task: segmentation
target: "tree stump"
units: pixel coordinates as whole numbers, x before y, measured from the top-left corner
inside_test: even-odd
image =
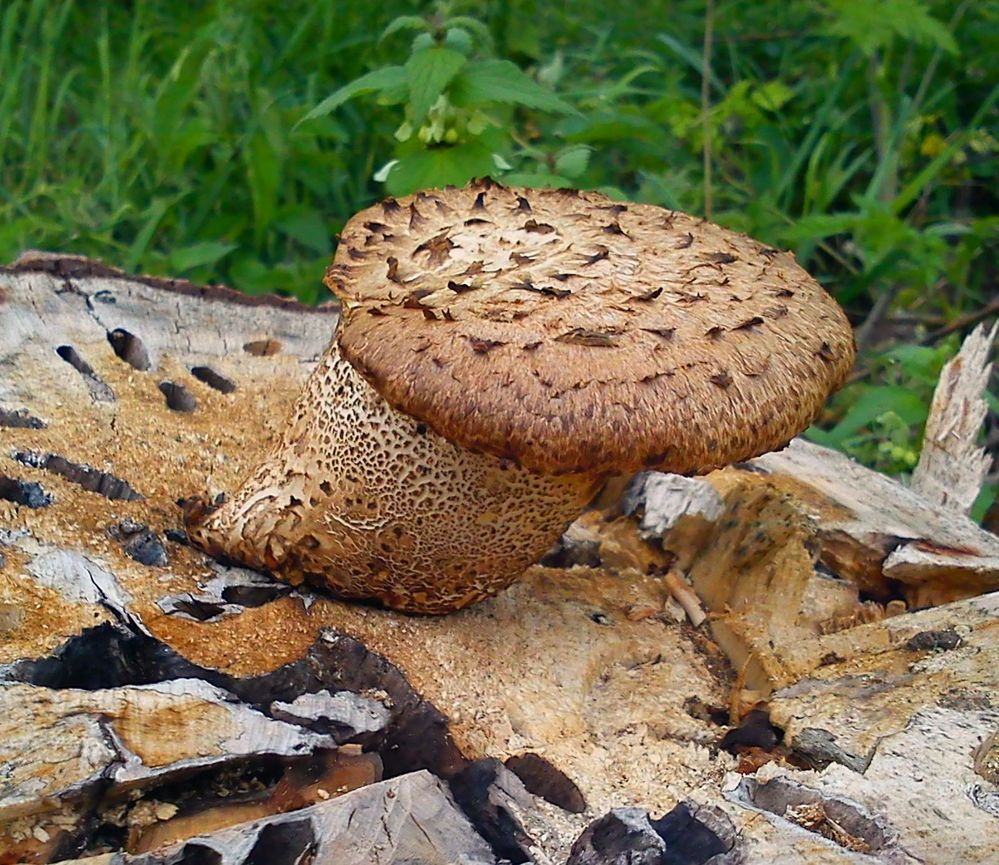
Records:
[[[336,324],[337,311],[184,283],[129,276],[88,260],[33,254],[0,271],[0,770],[0,862],[340,863],[381,862],[564,862],[577,839],[576,862],[625,861],[595,856],[604,830],[631,834],[655,862],[988,862],[995,857],[999,768],[999,604],[988,561],[964,568],[917,612],[882,559],[869,582],[890,587],[866,622],[869,587],[831,551],[864,548],[845,528],[855,516],[808,476],[840,471],[836,455],[815,450],[808,468],[789,467],[804,446],[699,480],[643,478],[613,510],[586,513],[551,555],[501,596],[451,616],[424,619],[353,604],[210,559],[184,542],[179,498],[231,491],[266,451]],[[940,532],[940,510],[918,508],[925,522],[903,537],[894,521],[881,534],[918,545]],[[989,559],[992,540],[973,533],[949,557]],[[696,627],[672,598],[686,585],[707,617]],[[646,818],[600,816],[622,807],[654,814]]]

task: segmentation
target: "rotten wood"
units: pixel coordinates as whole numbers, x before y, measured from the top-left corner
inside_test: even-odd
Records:
[[[988,330],[981,324],[965,340],[958,354],[945,365],[935,391],[926,425],[921,453],[910,484],[910,489],[926,501],[967,514],[977,498],[991,466],[992,459],[978,443],[988,407],[984,398],[992,368],[989,358],[999,329],[998,323]]]
[[[684,479],[646,473],[582,518],[548,559],[500,597],[453,616],[424,620],[360,606],[211,560],[184,543],[177,498],[231,490],[264,454],[336,323],[335,309],[307,310],[285,300],[247,300],[218,289],[129,276],[86,260],[35,255],[0,273],[0,470],[13,495],[0,498],[0,690],[27,719],[1,745],[0,802],[17,803],[0,822],[0,861],[42,863],[88,854],[88,863],[363,862],[371,845],[384,845],[382,862],[564,862],[584,828],[616,808],[637,806],[674,861],[701,862],[665,831],[700,821],[720,838],[731,861],[825,863],[987,861],[985,833],[996,811],[996,641],[995,594],[999,546],[959,512],[806,443],[706,478]],[[767,716],[785,743],[741,761],[721,748],[730,703],[736,720],[751,707]],[[672,597],[678,579],[697,594],[708,618],[693,629]],[[949,804],[933,812],[933,789],[915,775],[924,757]],[[59,759],[74,723],[85,746]],[[523,773],[532,793],[503,765],[504,759]],[[933,560],[899,561],[906,548]]]

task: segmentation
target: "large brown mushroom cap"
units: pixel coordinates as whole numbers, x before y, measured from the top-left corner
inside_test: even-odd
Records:
[[[543,473],[632,471],[647,466],[682,473],[703,471],[780,447],[812,421],[830,392],[841,384],[855,357],[852,333],[842,310],[791,256],[711,223],[650,205],[620,204],[594,192],[514,189],[482,180],[464,188],[424,192],[399,200],[389,199],[354,216],[345,227],[326,282],[344,304],[339,337],[342,353],[391,405],[466,448],[486,452]]]

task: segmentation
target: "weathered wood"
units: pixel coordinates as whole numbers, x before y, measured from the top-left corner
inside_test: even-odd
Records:
[[[910,606],[924,606],[999,589],[999,539],[956,510],[925,499],[898,482],[863,467],[844,456],[797,439],[786,450],[754,459],[753,464],[769,472],[777,483],[800,498],[817,524],[823,559],[831,570],[876,596],[891,597],[890,581],[898,581]]]
[[[910,489],[925,500],[968,515],[978,496],[991,465],[992,459],[978,443],[987,408],[984,397],[992,367],[989,358],[999,330],[999,324],[995,324],[989,332],[981,323],[964,342],[957,356],[945,365],[934,394],[926,424],[919,462],[913,472]]]
[[[221,865],[365,865],[375,862],[385,865],[455,865],[496,865],[497,861],[488,846],[458,809],[440,781],[425,771],[367,786],[334,800],[286,814],[248,822],[234,828],[194,838],[160,852],[143,855],[114,854],[65,862],[70,865],[186,865],[203,862]]]
[[[564,861],[583,827],[614,807],[636,806],[662,816],[686,798],[690,809],[723,813],[736,831],[732,855],[742,862],[862,862],[871,857],[836,842],[837,799],[848,798],[892,837],[891,850],[933,859],[944,850],[984,855],[979,839],[994,808],[995,778],[982,770],[997,729],[981,697],[989,686],[996,614],[985,597],[909,614],[887,578],[893,548],[931,544],[955,571],[924,564],[903,590],[911,600],[969,597],[991,585],[989,539],[949,508],[947,526],[910,491],[807,444],[700,480],[644,475],[613,511],[587,513],[553,557],[501,596],[454,616],[423,620],[352,604],[209,560],[182,541],[178,497],[231,490],[264,453],[335,324],[335,310],[307,311],[289,302],[248,300],[217,289],[129,277],[86,261],[35,257],[0,273],[0,474],[12,481],[12,498],[0,498],[0,661],[0,687],[46,694],[51,711],[112,701],[110,726],[165,688],[188,708],[169,717],[180,726],[146,723],[143,741],[167,755],[206,736],[207,750],[177,793],[170,762],[131,781],[114,776],[117,748],[99,739],[64,764],[67,782],[9,821],[7,854],[34,863],[98,850],[104,838],[114,862],[305,862],[321,833],[319,812],[337,813],[337,843],[313,861],[359,862],[404,781],[432,813],[413,821],[419,802],[397,811],[404,833],[448,827],[497,832],[494,844],[524,850],[540,865]],[[811,776],[777,763],[749,775],[760,785],[775,773],[826,798],[798,803],[791,820],[761,806],[728,774],[741,763],[718,746],[726,729],[717,719],[730,704],[736,716],[766,698],[787,745],[762,758],[834,761]],[[926,799],[914,812],[936,834],[933,848],[902,806],[914,781],[888,762],[888,745],[901,735],[915,766],[923,748],[950,790],[975,788],[939,819]],[[530,794],[496,761],[523,754],[548,762],[582,795],[584,812],[573,815]],[[198,688],[219,697],[227,717],[259,719],[239,760],[197,723]],[[666,574],[688,578],[710,613],[699,629],[677,622]],[[302,741],[330,743],[299,756],[260,750],[262,731],[280,723]],[[408,782],[421,767],[464,786],[458,812],[437,779]],[[916,647],[947,631],[957,631],[965,647],[933,651]],[[445,862],[443,840],[429,853],[401,846],[391,855]],[[933,737],[923,718],[966,727],[950,740]],[[2,763],[31,778],[26,743]],[[878,693],[855,699],[868,675],[880,675]],[[22,484],[37,484],[36,508],[18,500]],[[129,783],[138,797],[119,813],[114,804]],[[955,540],[980,545],[973,556],[946,547]],[[112,766],[100,784],[88,782],[90,767]],[[883,597],[880,604],[861,603],[860,586]],[[470,769],[494,767],[487,784]]]
[[[74,636],[101,622],[148,632],[153,653],[176,652],[166,668],[183,663],[228,677],[247,699],[260,700],[252,679],[278,675],[283,663],[313,670],[325,635],[352,634],[404,672],[417,690],[449,715],[455,744],[471,759],[541,753],[579,786],[594,812],[629,802],[667,811],[688,788],[721,777],[732,761],[710,747],[720,732],[710,722],[690,717],[683,705],[691,694],[722,704],[727,690],[698,645],[663,611],[670,597],[660,578],[645,572],[653,547],[631,546],[631,534],[622,534],[599,567],[537,568],[501,597],[455,616],[433,619],[405,617],[288,586],[210,561],[181,542],[179,498],[193,493],[230,491],[263,454],[335,325],[335,313],[235,299],[223,292],[142,281],[83,262],[56,259],[0,271],[0,408],[38,418],[45,426],[0,427],[0,474],[40,484],[54,499],[47,508],[33,509],[0,500],[4,564],[0,574],[1,675],[61,650]],[[386,759],[397,772],[427,764],[443,774],[454,768],[432,712],[392,706],[388,731],[363,733]],[[530,796],[535,805],[521,808],[540,857],[559,862],[593,811],[576,817]],[[142,499],[109,499],[66,475],[12,458],[14,450],[54,454],[128,483]],[[133,526],[145,526],[164,546],[166,565],[142,564],[125,550]],[[95,402],[81,374],[55,351],[70,344],[115,394],[115,402]],[[280,695],[268,691],[262,710],[332,687],[296,672]],[[193,411],[172,410],[158,384],[168,380],[183,385],[197,403]],[[236,387],[224,393],[193,375],[195,367],[211,367]],[[39,564],[68,555],[79,566],[47,569],[47,580],[38,580]],[[107,334],[118,329],[134,337],[124,358]],[[251,354],[245,344],[281,342],[276,354]],[[137,368],[126,358],[141,359],[142,344],[150,368]],[[301,719],[300,723],[319,730],[324,722]],[[88,574],[102,575],[99,592]]]

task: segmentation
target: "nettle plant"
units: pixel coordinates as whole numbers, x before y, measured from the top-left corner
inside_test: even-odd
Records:
[[[380,36],[379,44],[402,32],[417,31],[404,64],[382,66],[339,88],[302,118],[300,124],[329,114],[348,101],[358,96],[375,96],[380,105],[401,107],[404,117],[395,131],[394,157],[375,172],[374,177],[391,195],[404,195],[422,188],[460,185],[479,176],[503,177],[507,183],[531,186],[571,185],[586,169],[590,152],[587,146],[545,147],[535,126],[519,130],[515,116],[517,107],[562,116],[579,114],[574,107],[508,60],[495,58],[491,33],[483,23],[467,16],[443,17],[400,16],[392,21]]]

